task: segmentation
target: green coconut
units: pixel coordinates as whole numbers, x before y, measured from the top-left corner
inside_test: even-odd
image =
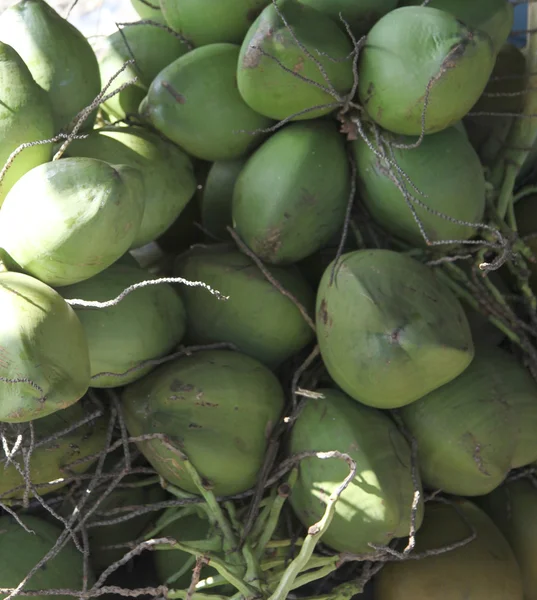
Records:
[[[92,133],[85,139],[73,141],[68,148],[66,156],[83,156],[103,160],[112,164],[124,164],[138,169],[143,177],[144,201],[144,212],[138,232],[132,244],[132,248],[139,248],[158,238],[172,225],[193,195],[196,189],[196,181],[191,160],[182,150],[160,136],[139,127],[104,127]]]
[[[506,483],[489,494],[475,500],[479,506],[486,512],[503,534],[509,543],[520,566],[524,585],[524,600],[537,600],[537,490],[530,479],[518,479]]]
[[[468,27],[451,14],[428,6],[409,6],[395,9],[380,19],[369,32],[366,43],[360,54],[358,91],[360,100],[371,119],[390,132],[407,135],[420,135],[423,129],[425,133],[433,133],[447,128],[463,118],[477,101],[485,88],[494,65],[496,53],[489,34]]]
[[[323,542],[338,552],[365,554],[376,553],[369,544],[387,545],[395,538],[409,536],[411,522],[412,504],[415,492],[412,476],[411,449],[403,435],[388,416],[375,409],[361,405],[339,391],[331,389],[319,389],[324,398],[309,398],[293,426],[289,448],[292,455],[304,452],[327,452],[336,451],[348,454],[356,463],[356,474],[336,504],[334,516],[322,538]],[[299,475],[290,497],[291,507],[305,527],[309,527],[320,520],[324,513],[328,499],[349,474],[349,465],[339,458],[321,459],[312,457],[300,461]],[[423,503],[420,498],[415,525],[420,527],[423,514]]]
[[[500,485],[511,468],[520,467],[537,460],[537,441],[534,436],[537,425],[537,384],[531,375],[513,355],[499,348],[478,345],[474,359],[468,368],[454,380],[402,409],[400,414],[406,427],[417,442],[420,468],[424,484],[434,489],[441,489],[450,494],[473,496],[487,494]]]
[[[59,294],[47,285],[31,277],[20,273],[2,272],[0,276],[0,312],[3,316],[0,322],[0,422],[20,423],[44,417],[75,403],[86,393],[90,382],[90,367],[87,341],[83,327],[74,311]]]
[[[91,369],[91,386],[99,388],[118,387],[134,381],[151,371],[155,367],[151,363],[143,367],[144,362],[160,358],[174,349],[184,336],[186,317],[182,301],[171,285],[163,283],[141,288],[130,293],[116,305],[104,308],[93,308],[75,307],[75,311],[86,333],[88,343]],[[60,292],[65,299],[81,299],[87,301],[107,301],[117,297],[130,286],[156,279],[143,269],[122,265],[116,263],[91,278],[78,283],[60,288]]]
[[[337,264],[332,282],[333,262],[327,267],[318,289],[316,311],[316,324],[318,341],[324,364],[336,384],[354,399],[371,406],[384,409],[400,407],[411,403],[452,380],[468,367],[474,357],[474,347],[467,319],[460,303],[451,290],[443,285],[429,268],[406,255],[389,250],[373,249],[345,253]]]
[[[93,49],[82,33],[59,14],[44,0],[22,0],[4,10],[0,16],[0,40],[12,46],[24,60],[36,82],[49,94],[54,120],[55,133],[66,128],[78,114],[92,103],[101,90],[98,63]],[[83,129],[92,129],[98,110],[94,110],[84,123]]]
[[[0,517],[0,581],[3,588],[16,588],[36,565],[49,553],[63,532],[63,527],[32,515],[25,514],[19,517],[29,531],[25,530],[15,519],[8,515]],[[43,567],[38,569],[23,586],[23,591],[72,590],[81,591],[85,574],[84,566],[84,556],[76,547],[73,541],[69,539],[52,559],[48,560]],[[45,593],[31,596],[37,600],[50,600],[50,594]],[[94,577],[91,571],[86,574],[89,586],[93,585]],[[71,600],[72,595],[53,595],[59,600]],[[0,594],[0,598],[4,600],[9,594]]]
[[[448,504],[434,502],[427,505],[422,526],[416,537],[415,553],[420,553],[437,550],[468,539],[474,532],[476,536],[473,541],[446,552],[436,553],[420,559],[388,562],[376,576],[375,600],[498,600],[523,600],[522,580],[519,566],[507,541],[493,521],[477,506],[462,498]]]
[[[155,469],[169,482],[188,492],[200,493],[184,465],[181,453],[185,454],[199,474],[218,497],[244,492],[255,484],[258,472],[262,466],[267,446],[267,440],[283,409],[284,393],[276,376],[258,361],[238,352],[223,350],[207,350],[195,353],[161,366],[140,380],[126,387],[122,395],[122,404],[127,427],[131,436],[159,433],[166,435],[175,451],[158,439],[137,442],[138,447]]]
[[[499,153],[503,149],[509,133],[513,124],[518,117],[514,116],[523,112],[525,93],[527,87],[526,62],[525,56],[519,48],[510,44],[505,44],[498,54],[491,78],[482,95],[473,107],[471,112],[464,120],[470,140],[485,165],[492,166]]]
[[[52,286],[68,285],[91,277],[112,264],[130,248],[138,233],[144,209],[143,179],[138,170],[126,165],[113,166],[102,160],[83,157],[70,157],[40,165],[27,172],[13,187],[5,198],[0,215],[0,245],[24,271]]]
[[[0,42],[0,139],[2,140],[0,148],[0,169],[3,168],[11,154],[21,145],[33,141],[43,141],[51,138],[54,134],[54,124],[51,105],[48,96],[34,80],[28,68],[16,51],[10,45]],[[34,167],[52,159],[52,145],[41,144],[24,149],[14,160],[0,183],[0,207],[6,195],[20,177]]]
[[[398,5],[398,0],[352,0],[300,0],[301,3],[316,9],[328,15],[336,22],[340,22],[344,28],[348,25],[357,39],[368,32],[375,22]]]
[[[158,1],[157,0],[149,1],[135,0],[131,0],[132,7],[135,11],[142,19],[147,20],[151,20],[163,24],[166,22]]]
[[[232,214],[235,229],[247,245],[264,261],[274,264],[289,264],[299,261],[322,247],[337,233],[342,231],[350,193],[350,171],[344,139],[334,122],[318,120],[309,122],[293,123],[271,136],[249,159],[239,176],[234,187]]]
[[[257,359],[273,369],[298,352],[314,339],[314,333],[305,320],[297,306],[270,283],[251,259],[232,247],[218,245],[205,248],[196,247],[177,259],[173,275],[192,281],[201,281],[229,297],[224,302],[200,287],[177,286],[184,302],[187,316],[187,334],[190,342],[196,344],[208,344],[220,342],[231,342],[242,352]],[[290,293],[313,315],[315,300],[314,292],[296,270],[271,267],[269,272],[283,288]]]
[[[196,47],[217,43],[241,43],[250,26],[264,7],[269,4],[270,0],[182,0],[178,2],[174,0],[160,0],[160,6],[168,25],[193,43]]]
[[[66,486],[72,474],[80,474],[86,472],[98,458],[98,454],[106,445],[107,419],[103,417],[98,417],[88,422],[84,422],[96,407],[82,400],[75,404],[32,422],[34,443],[32,448],[30,426],[28,423],[2,425],[2,432],[10,448],[15,448],[18,437],[22,436],[21,450],[26,453],[31,449],[29,464],[29,479],[41,496],[54,492]],[[2,474],[0,481],[0,502],[6,499],[23,499],[26,487],[23,475],[25,469],[23,452],[19,452],[8,461],[4,455],[0,460],[0,467]],[[71,430],[64,435],[65,430]]]
[[[241,47],[237,75],[238,87],[241,95],[247,104],[259,113],[276,120],[291,119],[295,120],[312,119],[333,112],[337,106],[341,106],[344,96],[351,91],[354,79],[351,54],[353,50],[352,41],[330,17],[296,0],[280,0],[276,5],[272,2],[266,7],[247,32]]]
[[[501,48],[508,38],[514,23],[514,5],[508,0],[431,0],[426,6],[442,10],[451,14],[468,26],[486,32],[492,39],[496,52],[499,52]],[[424,0],[403,0],[400,4],[401,6],[422,4]]]
[[[233,192],[236,181],[248,158],[244,157],[235,160],[214,162],[210,169],[200,198],[201,224],[208,237],[219,240],[226,240],[231,237],[226,227],[232,226],[232,210]]]
[[[193,156],[207,161],[230,160],[242,157],[262,141],[262,135],[253,132],[270,127],[271,121],[257,113],[244,102],[237,89],[236,71],[239,54],[239,45],[220,43],[198,48],[177,59],[161,71],[153,81],[146,96],[140,106],[140,115],[158,130]]]
[[[387,231],[407,242],[418,247],[428,246],[427,242],[441,242],[466,240],[476,235],[478,228],[469,226],[465,223],[481,223],[484,218],[486,183],[479,157],[464,133],[453,126],[440,132],[426,136],[421,141],[416,137],[384,135],[381,149],[372,134],[368,145],[360,136],[353,144],[361,198],[372,217]],[[385,153],[392,163],[377,156],[369,144],[377,151]],[[394,147],[394,143],[407,146],[408,148]],[[393,166],[394,161],[404,175]],[[419,228],[421,224],[427,239]]]
[[[130,65],[119,75],[115,78],[108,91],[112,93],[122,85],[136,78],[136,82],[110,98],[102,105],[107,114],[119,119],[123,119],[130,115],[137,114],[140,103],[144,98],[151,83],[159,72],[175,60],[190,50],[189,46],[184,42],[165,29],[140,21],[128,25],[106,37],[102,42],[99,55],[99,63],[101,84],[103,88],[123,66],[126,61],[134,59],[135,63]]]

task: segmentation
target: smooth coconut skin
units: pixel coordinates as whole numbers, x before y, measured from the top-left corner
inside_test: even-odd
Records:
[[[366,554],[375,553],[369,544],[386,545],[395,538],[408,536],[414,492],[410,446],[395,424],[385,413],[362,405],[335,389],[319,389],[323,399],[309,399],[298,416],[292,430],[289,449],[291,455],[307,451],[337,451],[348,454],[356,463],[357,469],[355,476],[336,504],[334,516],[322,538],[324,543],[339,552]],[[313,457],[301,461],[298,479],[290,497],[291,506],[305,527],[313,525],[323,516],[328,498],[349,475],[349,466],[341,459],[320,459]],[[416,516],[416,528],[420,527],[423,516],[423,503],[420,499]]]
[[[45,284],[24,274],[5,272],[0,274],[0,313],[2,317],[0,324],[0,376],[10,382],[0,381],[0,422],[21,423],[41,418],[74,404],[87,392],[90,382],[90,367],[87,341],[84,330],[74,311],[57,292]]]
[[[341,104],[341,98],[351,90],[354,82],[351,57],[353,46],[347,34],[330,17],[295,0],[281,0],[278,4],[279,10],[307,52],[300,48],[272,2],[263,11],[248,31],[242,43],[238,65],[237,80],[240,93],[246,103],[259,113],[276,120],[290,119],[294,120],[311,119],[330,113]],[[321,64],[333,89],[329,90],[329,85],[322,75],[317,63]],[[298,73],[300,77],[284,70],[281,65]],[[308,54],[315,56],[315,62]]]
[[[122,395],[122,404],[127,427],[131,436],[156,433],[165,434],[174,448],[175,452],[158,439],[139,442],[138,447],[152,465],[167,481],[190,493],[199,494],[199,490],[185,468],[181,453],[186,455],[205,482],[218,497],[244,492],[255,484],[258,472],[263,463],[270,433],[280,417],[284,404],[284,392],[276,376],[258,361],[238,352],[222,350],[198,352],[161,366],[142,379],[126,387]]]
[[[218,43],[241,43],[248,29],[261,11],[272,0],[180,0],[160,0],[160,7],[168,25],[183,36],[197,47]]]
[[[229,298],[223,302],[202,288],[178,285],[177,289],[185,304],[187,319],[187,334],[190,344],[204,344],[227,342],[232,343],[242,352],[259,360],[273,369],[298,352],[314,339],[314,334],[295,304],[270,283],[251,259],[232,247],[219,245],[205,248],[196,247],[178,258],[174,268],[174,275],[190,281],[202,281]],[[315,301],[315,293],[296,270],[274,267],[269,267],[270,274],[309,311],[313,313]]]
[[[490,517],[505,536],[513,551],[521,570],[524,587],[524,600],[537,600],[537,490],[530,479],[518,479],[506,483],[489,494],[475,499],[478,504]]]
[[[140,0],[131,0],[131,4],[136,12],[142,19],[147,20],[152,20],[164,24],[166,23],[164,16],[158,2],[152,2],[150,6]]]
[[[357,401],[370,406],[386,409],[406,406],[455,378],[468,367],[474,357],[474,347],[467,319],[459,300],[435,276],[429,268],[406,255],[388,250],[374,249],[354,251],[343,255],[337,265],[332,283],[333,262],[327,267],[318,289],[316,307],[316,321],[317,337],[323,361],[330,375],[339,387]]]
[[[419,142],[419,146],[407,149],[394,147],[392,158],[407,177],[403,177],[392,165],[390,174],[390,166],[386,160],[379,159],[361,137],[352,144],[356,160],[358,180],[362,200],[373,218],[386,230],[414,246],[426,247],[427,243],[408,204],[412,206],[424,229],[429,241],[438,242],[465,240],[474,236],[477,228],[453,222],[449,218],[468,223],[480,224],[483,220],[485,208],[485,178],[479,158],[465,134],[453,126],[440,132],[426,136],[420,141],[415,137],[389,135],[385,131],[382,136],[386,142],[412,146]],[[375,149],[379,150],[374,134],[369,134],[369,141]],[[419,201],[435,212],[430,212],[418,205]],[[407,192],[408,198],[404,197],[399,185]]]
[[[0,40],[11,45],[20,55],[28,67],[34,79],[49,95],[54,118],[55,133],[68,126],[81,110],[89,106],[101,90],[98,62],[93,49],[82,33],[59,14],[43,0],[21,0],[0,14]],[[91,129],[95,121],[96,110],[85,120],[83,129]]]
[[[372,120],[385,129],[394,133],[409,135],[420,135],[423,127],[425,133],[434,133],[453,125],[467,114],[483,92],[493,68],[496,54],[489,34],[467,27],[447,12],[426,6],[396,8],[380,19],[368,33],[366,43],[360,55],[358,93],[359,99]],[[429,90],[427,107],[425,111],[426,91]],[[425,113],[424,129],[422,122]]]
[[[186,325],[185,309],[180,298],[170,284],[160,284],[145,287],[132,292],[115,306],[96,309],[74,308],[86,333],[91,365],[92,387],[101,388],[118,387],[136,381],[152,370],[155,366],[149,365],[135,370],[145,361],[160,358],[177,346],[183,337]],[[65,299],[82,299],[88,301],[106,301],[116,297],[132,285],[156,278],[141,268],[115,264],[91,278],[73,285],[60,288],[60,292]]]
[[[103,103],[104,111],[118,119],[123,119],[129,114],[137,114],[139,105],[145,96],[151,83],[161,70],[178,58],[189,51],[189,46],[168,31],[150,24],[141,24],[125,27],[113,33],[105,38],[100,46],[99,63],[101,86],[104,87],[117,72],[123,67],[125,62],[134,58],[136,63],[130,65],[119,75],[115,79],[107,92],[112,93],[122,85],[137,78],[136,83],[127,87]]]
[[[0,517],[0,580],[5,588],[16,588],[28,574],[49,552],[63,532],[63,528],[38,517],[26,514],[20,517],[22,521],[30,531],[26,531],[15,519],[8,515]],[[61,550],[29,579],[23,590],[50,590],[54,589],[79,590],[84,576],[84,556],[69,539]],[[46,594],[32,596],[37,600],[48,600],[51,596]],[[91,586],[95,580],[92,571],[88,572],[88,584]],[[69,600],[73,596],[63,595],[54,595],[60,600]],[[0,598],[5,598],[8,594],[2,594]]]
[[[35,444],[29,462],[30,480],[41,496],[55,492],[69,484],[69,473],[77,474],[86,472],[98,458],[98,454],[105,447],[108,421],[105,415],[77,427],[68,433],[45,443],[45,440],[81,423],[90,413],[91,406],[83,400],[68,407],[33,422]],[[6,464],[6,457],[0,458],[0,467],[2,475],[0,479],[0,501],[13,498],[23,499],[26,488],[24,478],[21,474],[24,470],[24,454],[19,453],[11,459],[10,464]],[[23,436],[22,447],[29,448],[31,436],[28,424],[18,424],[3,428],[3,433],[7,438],[9,446],[14,448],[18,434]]]
[[[422,526],[417,534],[414,552],[419,553],[438,549],[457,542],[462,542],[475,532],[476,538],[469,543],[448,552],[413,560],[388,562],[376,577],[374,600],[524,600],[520,568],[507,541],[498,528],[480,508],[464,499],[457,499],[448,504],[434,502],[427,504]]]
[[[245,155],[262,141],[262,136],[251,132],[269,127],[273,121],[257,113],[245,103],[237,88],[236,71],[240,47],[234,44],[220,43],[196,48],[168,65],[153,81],[146,96],[139,106],[140,114],[158,130],[193,156],[206,161],[231,160]]]
[[[234,186],[232,212],[234,228],[251,250],[262,260],[271,264],[292,264],[322,248],[333,236],[342,230],[350,195],[350,171],[345,142],[336,125],[330,121],[319,120],[290,124],[272,135],[247,161]]]
[[[195,193],[197,184],[191,160],[188,155],[175,145],[159,136],[140,127],[110,127],[102,128],[90,134],[87,138],[73,141],[67,149],[65,156],[81,156],[103,160],[111,164],[124,164],[138,169],[143,180],[144,204],[144,211],[138,231],[130,248],[139,248],[156,239],[166,231],[178,217]]]
[[[54,133],[54,124],[51,104],[46,92],[35,82],[28,68],[20,56],[11,46],[0,42],[0,164],[3,168],[12,152],[24,143],[50,139]],[[18,179],[32,168],[48,161],[52,158],[52,144],[43,144],[25,149],[21,154],[17,156],[5,174],[0,185],[0,207],[6,195]]]
[[[446,493],[468,496],[487,494],[500,485],[511,469],[528,465],[537,459],[537,441],[534,434],[537,429],[537,385],[531,375],[513,355],[499,348],[478,345],[474,359],[468,368],[454,380],[402,409],[400,415],[407,429],[417,442],[420,471],[425,485],[433,489],[443,489]]]
[[[123,255],[131,246],[138,233],[144,210],[143,193],[143,180],[138,169],[125,165],[112,166],[101,160],[83,157],[71,157],[43,164],[34,168],[17,181],[5,199],[0,215],[0,245],[18,265],[22,269],[33,276],[55,287],[72,284],[89,278],[108,267]]]

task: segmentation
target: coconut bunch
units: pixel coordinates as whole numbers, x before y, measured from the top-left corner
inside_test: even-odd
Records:
[[[201,600],[232,598],[283,600],[288,598],[404,600],[408,599],[529,600],[537,597],[535,546],[531,525],[537,505],[533,474],[537,458],[537,334],[535,123],[537,48],[531,37],[523,50],[510,42],[515,7],[508,0],[354,0],[132,0],[140,19],[93,43],[43,0],[19,0],[0,14],[0,305],[0,598],[32,591],[33,596],[96,597],[107,593]],[[537,28],[537,9],[530,7],[527,22]]]

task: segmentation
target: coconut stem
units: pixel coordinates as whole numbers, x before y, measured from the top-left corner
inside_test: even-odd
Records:
[[[503,150],[500,155],[492,174],[492,182],[495,188],[500,190],[497,205],[500,218],[504,220],[510,205],[513,201],[513,192],[518,174],[537,138],[537,120],[535,116],[537,112],[537,36],[533,32],[537,30],[537,3],[528,3],[528,42],[526,50],[526,58],[528,79],[524,107],[521,115],[515,119],[510,131]]]

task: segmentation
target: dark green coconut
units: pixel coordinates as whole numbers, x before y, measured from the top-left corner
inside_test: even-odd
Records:
[[[140,114],[158,130],[193,156],[207,161],[230,160],[242,157],[261,142],[262,136],[252,132],[269,127],[271,121],[250,108],[241,97],[237,89],[236,72],[240,46],[221,42],[198,48],[177,59],[160,72],[153,81],[146,96],[140,106]]]
[[[197,47],[217,43],[241,43],[250,26],[264,7],[269,4],[271,0],[180,0],[160,0],[160,6],[168,25],[189,40]]]
[[[410,528],[411,509],[415,491],[412,476],[411,451],[407,441],[390,418],[378,410],[363,406],[337,390],[321,389],[322,399],[308,399],[293,426],[290,443],[290,454],[313,451],[324,452],[337,451],[348,454],[356,463],[357,469],[355,476],[336,504],[334,517],[321,540],[338,552],[345,552],[370,554],[375,552],[368,544],[388,545],[394,538],[408,536]],[[313,457],[301,460],[298,480],[290,497],[291,506],[305,527],[309,527],[321,519],[328,499],[349,474],[349,467],[345,461],[336,458],[322,459]],[[423,514],[423,503],[420,499],[415,526],[420,527]]]
[[[414,246],[423,247],[429,242],[442,242],[465,240],[476,235],[478,229],[459,222],[479,224],[483,221],[485,206],[485,178],[478,155],[468,140],[467,136],[454,126],[437,133],[426,136],[421,141],[416,137],[394,136],[384,133],[380,151],[390,158],[404,174],[386,160],[379,158],[360,136],[353,144],[362,199],[370,214],[384,229]],[[379,153],[379,147],[372,132],[368,132],[371,145]],[[393,153],[389,151],[392,144],[402,144],[410,148],[393,148]],[[424,228],[426,240],[415,217]],[[418,143],[418,147],[410,147]]]
[[[276,120],[291,119],[296,120],[311,119],[333,112],[353,87],[352,43],[347,34],[328,16],[296,0],[280,0],[277,5],[270,3],[251,26],[242,43],[238,65],[237,78],[239,90],[246,103],[259,113]],[[323,70],[329,81],[324,79]],[[286,25],[280,15],[284,17]]]
[[[87,341],[84,330],[75,312],[56,291],[38,280],[20,273],[2,272],[0,276],[0,314],[4,315],[0,322],[0,414],[0,422],[21,423],[44,417],[75,403],[86,393],[90,383],[90,367]]]
[[[204,288],[179,285],[178,290],[184,302],[187,316],[187,334],[190,342],[196,344],[207,344],[219,342],[233,343],[239,350],[259,360],[270,367],[275,367],[299,351],[314,339],[314,333],[295,304],[272,285],[250,258],[230,247],[218,245],[205,248],[196,247],[178,259],[175,266],[174,275],[192,281],[201,281],[230,298],[224,301],[210,294]],[[313,291],[296,270],[270,267],[270,273],[282,287],[290,293],[312,314],[314,309],[315,299]]]
[[[238,352],[222,350],[197,352],[161,366],[140,380],[128,386],[122,394],[122,404],[127,427],[131,436],[159,433],[166,435],[178,452],[174,452],[159,439],[138,442],[138,447],[152,465],[167,481],[191,493],[200,493],[186,470],[180,452],[184,453],[206,483],[218,497],[242,492],[253,486],[264,460],[269,434],[280,417],[284,402],[284,393],[276,376],[258,361]]]
[[[537,384],[529,373],[513,355],[499,348],[478,345],[474,359],[468,368],[454,380],[401,410],[401,416],[405,425],[418,444],[419,464],[424,484],[434,489],[440,488],[448,493],[469,496],[487,494],[500,485],[511,468],[520,467],[537,460],[537,441],[535,437],[537,426]]]
[[[451,14],[468,26],[486,32],[492,39],[495,50],[499,51],[508,38],[514,23],[514,4],[508,0],[431,0],[426,6],[442,10]],[[421,5],[424,0],[402,0],[401,5]]]
[[[92,308],[76,307],[75,311],[86,333],[91,365],[92,387],[118,387],[134,381],[151,371],[155,366],[150,364],[144,366],[144,362],[160,358],[173,350],[180,342],[185,332],[186,320],[185,310],[182,301],[171,285],[164,283],[156,285],[150,285],[134,291],[115,306],[104,308]],[[70,286],[60,287],[60,292],[65,299],[80,299],[88,301],[106,301],[116,298],[128,287],[156,278],[141,268],[115,264],[91,278]]]
[[[66,156],[83,156],[103,160],[112,164],[125,164],[138,169],[143,179],[144,203],[144,212],[138,232],[132,244],[132,248],[139,248],[158,238],[172,225],[193,195],[196,189],[196,181],[191,160],[180,148],[158,135],[139,127],[104,127],[92,133],[85,139],[72,141],[67,150]]]
[[[50,285],[57,286],[67,285],[90,278],[112,264],[130,248],[138,233],[144,210],[144,193],[142,176],[136,168],[125,165],[111,165],[104,161],[85,157],[69,157],[34,167],[17,181],[6,197],[0,213],[0,244],[21,269]]]
[[[416,537],[415,553],[434,551],[465,540],[475,532],[476,538],[471,542],[449,551],[435,554],[416,560],[407,560],[388,562],[376,577],[375,600],[523,600],[522,580],[519,566],[507,541],[493,521],[478,507],[464,499],[459,499],[450,504],[433,502],[427,505],[422,526]]]
[[[479,506],[486,512],[503,534],[509,543],[521,569],[524,586],[524,600],[537,600],[537,490],[530,479],[520,479],[507,482],[488,495],[475,499]]]
[[[86,472],[96,460],[106,443],[107,419],[103,416],[81,424],[95,409],[95,405],[83,400],[69,407],[33,421],[34,446],[31,452],[29,466],[29,479],[40,495],[49,494],[67,486],[70,476]],[[23,453],[19,453],[11,458],[8,464],[5,456],[0,455],[0,467],[2,474],[0,481],[0,501],[13,498],[22,499],[26,489],[24,478],[21,474],[25,470]],[[23,424],[4,425],[2,432],[6,439],[10,449],[15,447],[18,436],[22,436],[21,449],[28,453],[31,445],[30,424]],[[61,434],[72,427],[72,431]],[[30,491],[30,497],[35,495]]]
[[[333,263],[327,267],[318,289],[316,315],[317,336],[323,361],[330,375],[339,387],[356,400],[376,408],[395,408],[411,403],[452,380],[466,369],[474,357],[474,349],[468,322],[460,302],[435,276],[430,269],[406,255],[387,250],[360,250],[342,255],[335,271],[332,286]]]
[[[468,27],[452,15],[444,11],[426,6],[410,6],[395,9],[380,19],[369,32],[366,43],[360,54],[358,91],[360,101],[371,118],[382,127],[392,132],[407,135],[419,135],[422,130],[424,112],[424,133],[438,132],[454,124],[467,114],[483,92],[493,68],[496,54],[489,34]]]
[[[12,46],[24,60],[36,82],[49,94],[54,118],[55,133],[68,126],[78,113],[90,105],[101,90],[98,63],[93,49],[82,33],[60,15],[44,0],[22,0],[4,10],[0,16],[0,40]],[[97,109],[85,120],[83,129],[91,129],[95,121]]]
[[[8,515],[0,517],[0,585],[5,588],[16,588],[28,574],[51,550],[63,532],[63,525],[48,522],[41,518],[26,514],[19,517],[29,531],[25,530],[15,519]],[[84,556],[76,547],[72,540],[68,540],[58,553],[33,575],[23,587],[23,591],[70,590],[82,591],[84,571]],[[31,596],[37,600],[49,600],[51,596],[45,593]],[[72,595],[53,595],[59,600],[72,600]],[[88,583],[90,587],[94,582],[94,575],[88,572]],[[6,598],[8,594],[0,594],[2,600]]]
[[[134,59],[136,63],[130,65],[119,75],[115,78],[108,91],[112,93],[122,85],[137,77],[137,81],[103,103],[103,107],[106,112],[117,119],[123,119],[128,115],[137,114],[140,103],[144,98],[151,83],[159,72],[190,49],[188,45],[170,32],[154,25],[141,22],[122,27],[121,31],[116,31],[104,39],[100,48],[99,59],[101,86],[104,87],[109,81],[123,66],[126,61]]]
[[[34,80],[28,68],[22,59],[12,47],[0,41],[0,169],[3,168],[11,154],[20,146],[31,141],[43,141],[51,138],[54,133],[54,122],[50,101],[46,93]],[[6,195],[18,179],[32,168],[48,161],[52,158],[52,144],[40,144],[23,150],[14,160],[0,183],[0,207]]]
[[[232,214],[235,229],[242,239],[263,261],[274,264],[288,264],[296,262],[320,249],[336,234],[342,231],[350,192],[350,171],[344,139],[338,131],[336,124],[329,121],[317,120],[291,124],[271,136],[248,160],[237,180],[234,188]]]

